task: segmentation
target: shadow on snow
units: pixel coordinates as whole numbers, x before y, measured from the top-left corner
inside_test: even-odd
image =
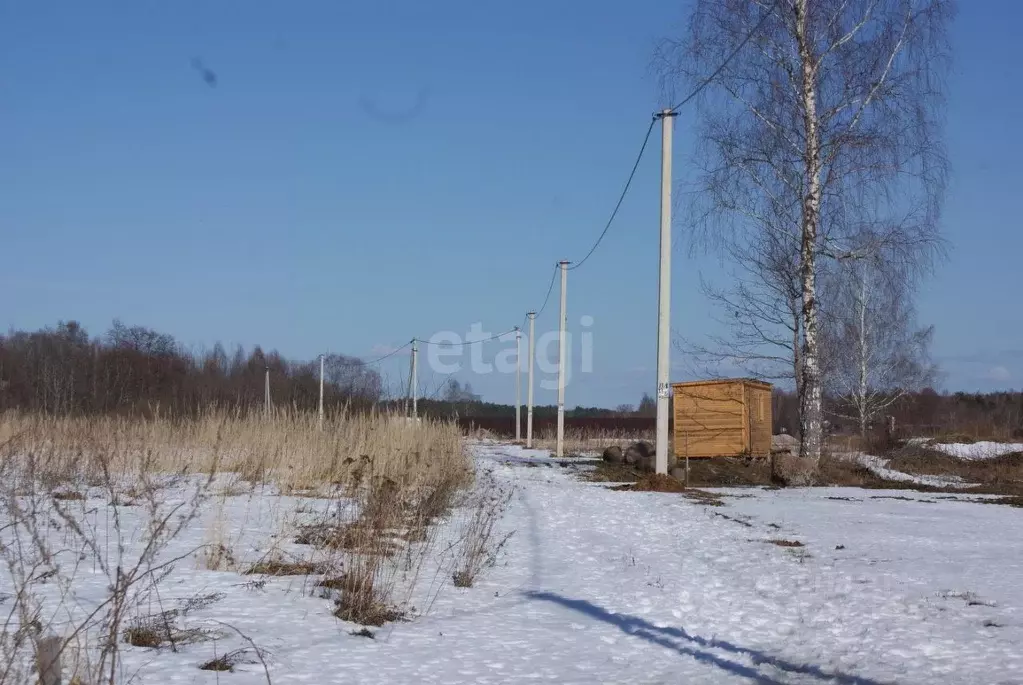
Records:
[[[723,640],[703,638],[689,633],[682,627],[659,627],[641,618],[625,614],[612,613],[586,600],[570,599],[554,593],[531,591],[523,594],[530,599],[554,603],[617,627],[624,632],[683,655],[690,656],[700,662],[715,666],[734,674],[766,685],[782,685],[782,682],[761,673],[756,667],[765,664],[789,673],[815,678],[822,682],[837,683],[841,685],[882,685],[879,681],[838,672],[831,672],[814,665],[794,663],[756,650],[738,646]],[[751,667],[714,654],[705,649],[716,649],[749,658],[755,666]]]

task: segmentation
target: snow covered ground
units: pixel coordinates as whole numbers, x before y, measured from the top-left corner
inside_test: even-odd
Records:
[[[1014,452],[1023,452],[1023,443],[1005,443],[986,441],[979,441],[974,443],[965,444],[959,443],[927,443],[930,447],[955,457],[968,460],[993,458]]]
[[[936,487],[966,487],[971,485],[959,476],[951,475],[931,475],[911,474],[896,470],[888,467],[888,460],[881,457],[859,453],[849,456],[866,467],[877,476],[886,480]]]
[[[611,491],[605,484],[581,482],[576,469],[512,446],[489,443],[476,446],[478,465],[514,491],[501,531],[513,533],[497,564],[473,588],[454,588],[443,558],[425,570],[411,600],[420,616],[376,630],[375,640],[349,634],[358,627],[332,617],[330,602],[315,595],[309,578],[271,578],[260,589],[250,576],[203,570],[189,556],[160,585],[159,607],[182,607],[197,595],[217,599],[185,613],[183,624],[221,629],[227,622],[266,651],[272,683],[835,683],[842,685],[892,683],[1023,683],[1023,510],[976,503],[959,496],[833,488],[780,490],[720,489],[725,506],[712,506],[674,494]],[[231,544],[246,561],[261,557],[270,547],[306,555],[283,531],[324,502],[261,494],[230,496],[187,530],[166,555],[185,554],[208,539],[211,526],[225,525]],[[248,646],[232,629],[224,629],[220,640],[184,646],[176,652],[125,646],[125,673],[138,683],[266,683],[262,665],[241,664],[233,674],[202,671],[197,666],[215,654]],[[86,567],[78,576],[69,602],[85,611],[104,591],[105,577]],[[84,504],[103,519],[106,503],[91,499]],[[782,547],[769,540],[799,541],[803,547]]]

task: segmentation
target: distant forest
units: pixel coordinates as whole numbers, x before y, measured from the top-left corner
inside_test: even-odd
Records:
[[[241,412],[263,411],[266,376],[268,370],[273,407],[315,412],[319,396],[319,361],[290,361],[275,351],[266,352],[258,345],[247,351],[239,346],[229,353],[220,343],[202,352],[189,352],[170,335],[142,326],[130,326],[116,320],[104,334],[92,336],[76,321],[59,322],[56,326],[34,331],[12,331],[0,337],[0,410],[19,410],[57,415],[158,413],[171,416],[193,416],[214,406]],[[373,407],[404,410],[405,398],[387,398],[380,373],[357,357],[335,354],[324,357],[324,405],[329,412],[344,407],[361,411]],[[445,418],[455,416],[514,417],[514,406],[488,403],[453,378],[435,393],[418,401],[420,414]],[[579,407],[566,412],[571,417],[654,415],[653,400],[645,396],[637,409],[622,407],[617,410]],[[537,420],[556,416],[555,406],[536,406],[533,413]]]
[[[319,361],[292,361],[256,346],[247,352],[239,347],[228,353],[220,344],[200,353],[187,352],[171,335],[115,320],[107,332],[92,337],[75,320],[33,332],[13,331],[0,336],[0,410],[19,410],[59,415],[88,414],[160,414],[188,417],[215,406],[245,412],[264,409],[264,384],[268,368],[273,406],[315,412],[319,395]],[[1023,392],[941,393],[929,388],[900,398],[889,410],[901,432],[924,435],[960,432],[968,435],[1023,438]],[[356,411],[377,408],[404,410],[405,399],[387,398],[380,374],[357,357],[336,354],[325,357],[325,405],[330,412],[345,406]],[[514,405],[485,402],[469,386],[452,379],[430,397],[418,400],[419,414],[441,418],[459,417],[461,421],[514,428]],[[578,407],[565,411],[570,423],[620,428],[652,428],[656,402],[644,394],[637,405],[622,404],[615,408]],[[798,401],[793,393],[775,390],[773,405],[774,431],[796,433],[798,429]],[[534,406],[535,423],[542,427],[557,415],[555,406]],[[831,414],[833,430],[843,432],[848,422]]]

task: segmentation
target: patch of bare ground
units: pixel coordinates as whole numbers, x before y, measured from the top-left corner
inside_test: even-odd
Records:
[[[889,467],[906,473],[918,475],[953,476],[977,485],[968,489],[972,493],[1006,495],[1010,497],[1023,497],[1023,452],[1014,452],[995,457],[983,459],[960,459],[937,450],[919,445],[909,445],[887,454]]]
[[[660,474],[643,474],[634,482],[611,487],[610,489],[617,491],[652,492],[680,494],[703,504],[714,506],[724,506],[720,496],[709,492],[693,488],[687,488],[682,482],[671,476]]]
[[[766,543],[781,547],[794,548],[804,547],[804,545],[801,541],[782,539],[770,539],[762,541]]]

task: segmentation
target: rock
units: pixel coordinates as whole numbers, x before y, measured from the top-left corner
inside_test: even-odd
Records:
[[[635,462],[634,466],[637,470],[642,472],[653,473],[656,468],[655,457],[651,455],[647,457],[641,457]]]
[[[654,447],[648,442],[644,441],[640,441],[634,443],[627,448],[624,453],[624,457],[625,463],[632,465],[636,464],[642,460],[648,458],[654,457]]]
[[[622,464],[624,460],[623,450],[618,445],[613,445],[608,447],[604,450],[602,455],[603,461],[612,464]]]

